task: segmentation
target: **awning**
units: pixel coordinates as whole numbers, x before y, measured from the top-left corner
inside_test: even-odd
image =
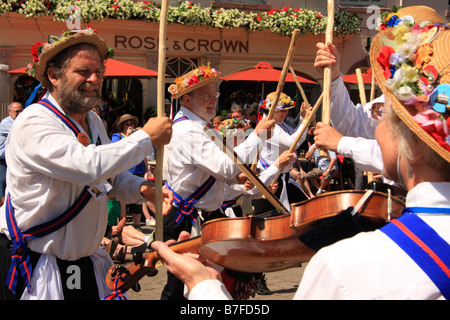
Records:
[[[158,76],[158,72],[130,64],[114,59],[108,59],[105,64],[106,68],[105,72],[104,77],[115,78],[149,78]],[[25,74],[26,67],[8,71],[9,74],[12,75]]]

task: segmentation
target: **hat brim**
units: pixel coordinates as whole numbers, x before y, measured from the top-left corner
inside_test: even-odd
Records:
[[[108,52],[108,48],[103,40],[95,33],[91,34],[79,33],[68,37],[64,40],[57,43],[50,48],[46,50],[40,55],[39,60],[35,67],[35,76],[37,80],[41,83],[44,88],[49,88],[50,84],[45,76],[46,71],[48,62],[52,60],[55,56],[65,49],[77,44],[86,43],[94,45],[97,49],[99,53],[102,60],[106,59]]]
[[[405,124],[424,142],[437,153],[448,162],[450,162],[450,151],[444,148],[412,118],[418,113],[415,108],[411,106],[407,106],[401,103],[390,88],[386,85],[386,81],[383,68],[377,60],[383,45],[383,38],[393,40],[394,36],[392,32],[392,28],[379,32],[374,38],[371,45],[370,57],[371,63],[375,78],[380,88],[389,102],[394,111]],[[450,30],[441,30],[437,38],[432,42],[434,49],[433,55],[429,65],[434,65],[439,70],[443,70],[448,63],[448,57],[450,57]],[[441,83],[448,83],[448,79],[441,79]]]
[[[119,120],[116,125],[116,127],[120,130],[122,130],[122,125],[125,121],[129,121],[130,120],[134,121],[136,126],[137,126],[139,122],[138,123],[138,118],[135,116],[127,115],[123,115]]]

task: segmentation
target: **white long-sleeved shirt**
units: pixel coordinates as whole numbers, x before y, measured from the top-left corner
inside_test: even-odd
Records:
[[[304,125],[300,119],[298,127],[295,129],[292,128],[285,123],[278,123],[276,124],[270,139],[267,139],[261,151],[260,155],[269,166],[276,161],[283,152],[288,151],[299,135],[302,130]],[[294,149],[295,150],[302,144],[306,137],[307,131],[306,129],[302,136],[299,140]],[[290,166],[286,166],[280,173],[286,173],[290,171]],[[258,162],[258,169],[265,170],[260,162]]]
[[[372,232],[363,232],[351,238],[340,241],[317,252],[308,264],[294,298],[301,300],[311,299],[330,300],[356,299],[362,300],[377,299],[396,300],[411,299],[415,300],[436,299],[444,299],[437,287],[419,266],[395,243],[381,231],[377,230]],[[425,207],[450,208],[450,182],[432,183],[427,182],[418,185],[409,191],[406,200],[406,207]],[[224,285],[219,280],[209,280],[199,283],[189,292],[189,300],[221,299],[226,300],[231,298]],[[448,243],[450,243],[450,216],[446,214],[422,214],[417,214]]]
[[[101,120],[95,113],[89,112],[87,117],[93,142],[99,137],[102,145],[91,144],[86,147],[82,145],[67,126],[48,109],[37,103],[26,108],[16,120],[7,139],[6,156],[8,168],[6,193],[10,193],[16,219],[19,227],[22,231],[39,224],[50,221],[70,207],[86,185],[91,186],[111,178],[113,187],[110,194],[129,203],[144,201],[138,189],[145,179],[128,174],[127,170],[135,165],[150,152],[152,145],[148,135],[144,132],[137,132],[127,139],[111,144]],[[83,210],[69,224],[45,237],[28,241],[29,248],[36,252],[53,255],[64,260],[73,260],[88,256],[97,251],[106,229],[108,209],[107,196],[98,199],[91,199]],[[5,205],[0,210],[0,232],[9,235],[5,217]],[[49,93],[44,97],[51,101],[63,113],[63,111]],[[79,131],[85,132],[80,126]]]
[[[402,249],[380,230],[361,233],[352,238],[340,241],[328,247],[321,249],[311,260],[307,266],[294,299],[362,299],[407,300],[444,299],[437,287],[426,274]],[[406,207],[425,207],[450,208],[450,183],[443,182],[439,183],[421,183],[409,191],[406,200]],[[422,213],[417,214],[448,243],[450,243],[450,216],[446,214],[427,214]]]
[[[339,77],[331,83],[331,96],[330,119],[333,126],[338,132],[345,136],[358,137],[373,139],[374,135],[375,129],[379,121],[372,118],[370,109],[374,103],[384,103],[385,101],[384,95],[377,98],[364,105],[360,104],[354,104],[351,99],[343,81],[342,77]]]
[[[211,211],[218,209],[224,200],[231,200],[229,199],[224,199],[224,188],[226,181],[235,182],[235,178],[241,171],[233,162],[217,145],[205,132],[204,128],[207,122],[196,115],[185,107],[181,107],[174,120],[184,116],[190,120],[181,121],[174,124],[171,142],[166,146],[167,164],[167,183],[174,191],[184,199],[188,197],[193,193],[212,175],[216,180],[211,188],[195,205],[196,209]],[[233,149],[241,157],[239,158],[246,162],[250,159],[250,154],[256,154],[256,149],[264,143],[256,134],[251,133],[244,142]]]

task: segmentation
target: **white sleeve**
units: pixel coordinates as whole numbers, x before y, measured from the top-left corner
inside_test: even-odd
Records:
[[[360,169],[364,171],[377,172],[381,172],[383,168],[383,163],[381,151],[377,141],[374,139],[356,138],[343,136],[340,140],[337,149],[337,153],[343,156],[348,157],[353,159],[355,163]]]
[[[193,289],[189,292],[188,297],[189,300],[232,300],[231,296],[228,292],[224,284],[218,280],[205,280],[196,285]]]
[[[377,100],[384,103],[384,96],[378,98],[365,105],[359,104],[355,105],[350,98],[348,91],[341,77],[332,82],[331,88],[332,92],[331,97],[331,105],[330,116],[333,127],[340,133],[345,136],[370,138],[374,138],[374,134],[378,121],[372,118],[370,110],[371,105]]]

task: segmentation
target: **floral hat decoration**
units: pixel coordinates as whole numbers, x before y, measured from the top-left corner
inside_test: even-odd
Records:
[[[114,56],[114,50],[107,47],[104,40],[97,35],[97,31],[90,26],[88,28],[83,30],[79,29],[68,30],[58,36],[54,36],[50,35],[48,38],[48,42],[44,43],[38,42],[31,48],[32,61],[28,61],[26,72],[31,76],[35,77],[41,83],[44,88],[48,88],[50,85],[46,76],[45,77],[48,62],[52,60],[56,55],[65,49],[76,44],[83,43],[88,43],[93,45],[98,49],[101,59],[105,60]]]
[[[379,30],[384,30],[390,27],[394,27],[400,23],[406,23],[410,25],[419,24],[426,22],[445,24],[445,20],[433,9],[427,6],[418,6],[398,7],[394,5],[391,11],[387,11],[382,13],[379,18],[379,22],[378,27]]]
[[[296,106],[296,102],[294,101],[288,96],[284,93],[281,93],[280,96],[276,110],[287,110],[292,108]],[[262,100],[259,105],[261,109],[262,108],[265,109],[270,110],[272,104],[275,99],[276,95],[276,92],[271,92],[273,93],[268,94],[265,100]]]
[[[450,25],[424,21],[419,24],[409,20],[400,22],[394,26],[379,32],[372,42],[370,55],[371,63],[377,82],[396,113],[409,128],[443,158],[450,162],[450,153],[449,118],[450,108],[449,104],[450,90]]]
[[[227,137],[234,134],[236,131],[241,130],[245,131],[251,127],[251,126],[248,120],[242,119],[226,119],[220,123],[218,130],[220,134],[224,137]]]
[[[221,74],[215,68],[211,68],[208,62],[207,66],[203,65],[191,71],[176,79],[174,84],[170,85],[168,89],[169,93],[171,94],[173,99],[177,99],[183,95],[193,91],[205,85],[216,82]]]

